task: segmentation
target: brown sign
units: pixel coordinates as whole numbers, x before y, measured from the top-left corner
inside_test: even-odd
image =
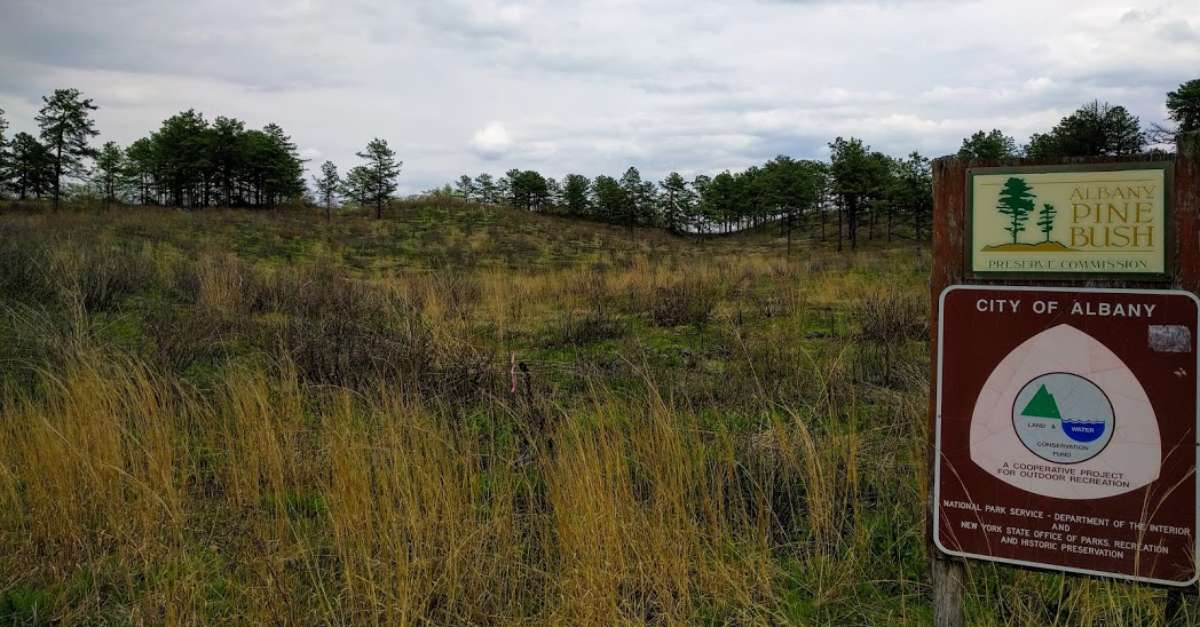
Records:
[[[1184,586],[1196,581],[1198,368],[1197,333],[1200,299],[1181,291],[954,286],[943,291],[939,311],[934,540],[945,553],[1023,565]]]

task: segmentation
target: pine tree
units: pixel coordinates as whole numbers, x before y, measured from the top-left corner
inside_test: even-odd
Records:
[[[1025,149],[1026,156],[1035,159],[1052,160],[1068,157],[1138,154],[1144,149],[1147,137],[1141,129],[1139,119],[1122,106],[1116,106],[1094,101],[1084,105],[1072,114],[1063,118],[1049,133],[1034,133]]]
[[[994,129],[990,132],[978,131],[968,138],[964,138],[958,154],[959,159],[971,161],[993,162],[1016,156],[1018,151],[1015,139],[1006,135],[1000,129]]]
[[[1168,92],[1166,104],[1169,118],[1177,124],[1176,133],[1181,135],[1192,133],[1200,134],[1200,77],[1181,84],[1178,89]]]
[[[565,178],[563,188],[563,202],[569,215],[576,216],[588,215],[590,211],[588,193],[590,182],[587,177],[577,174],[568,174]]]
[[[455,184],[455,192],[465,201],[479,200],[479,190],[474,181],[469,175],[463,174]]]
[[[521,182],[521,171],[515,168],[507,171],[503,177],[499,180],[499,185],[501,200],[514,208],[522,208],[525,201],[525,196]]]
[[[919,242],[923,242],[923,226],[930,221],[932,214],[932,178],[930,161],[914,150],[906,159],[898,159],[896,176],[888,200],[889,204],[905,212],[911,221],[914,237]],[[891,237],[891,227],[889,223],[889,241]]]
[[[69,176],[81,176],[84,172],[83,159],[96,156],[96,151],[88,145],[89,140],[99,134],[89,113],[98,109],[90,99],[84,99],[78,89],[58,89],[50,97],[43,97],[43,105],[36,117],[42,140],[52,158],[53,172],[52,187],[54,208],[60,207],[63,178]]]
[[[514,206],[523,208],[529,211],[539,211],[543,209],[549,196],[549,188],[547,180],[538,172],[531,170],[520,171],[515,169],[509,173],[510,191],[513,198]]]
[[[1044,241],[1049,243],[1057,211],[1052,203],[1044,203],[1042,208],[1039,213],[1037,224],[1040,230],[1044,233],[1045,237]]]
[[[151,134],[156,177],[166,196],[166,202],[177,207],[199,206],[202,195],[200,191],[202,180],[200,174],[208,169],[205,138],[209,126],[203,115],[192,108],[165,119],[157,132]],[[261,132],[251,131],[243,140],[247,154],[247,162],[254,165],[256,169],[246,173],[253,183],[260,184],[263,178],[257,171],[269,159]]]
[[[267,206],[272,208],[282,200],[300,198],[305,192],[304,176],[304,161],[299,156],[297,147],[283,129],[273,122],[264,127],[262,131],[266,139],[267,155],[262,170],[264,177],[264,193]],[[206,205],[208,192],[206,187],[205,192]]]
[[[161,178],[158,173],[159,161],[154,141],[150,138],[141,138],[132,143],[125,152],[126,177],[130,185],[136,188],[139,201],[143,204],[151,203],[152,192],[156,187],[156,182]],[[153,196],[155,203],[161,203],[161,197],[156,191]]]
[[[368,201],[370,172],[367,167],[362,165],[352,167],[343,179],[341,193],[355,202],[361,207],[365,207]]]
[[[314,183],[318,197],[323,202],[326,212],[327,221],[331,220],[332,212],[336,197],[341,187],[342,182],[335,164],[330,161],[325,161],[321,167],[321,177],[313,177]]]
[[[653,206],[655,197],[655,188],[653,182],[643,182],[637,167],[629,167],[620,180],[620,184],[625,196],[625,204],[619,220],[631,228],[638,224],[654,224]]]
[[[710,218],[709,199],[708,191],[712,180],[708,175],[699,174],[691,181],[691,188],[696,196],[696,200],[685,220],[700,232],[706,233],[710,232],[714,223]]]
[[[615,178],[605,175],[599,175],[593,181],[592,186],[594,198],[593,202],[597,218],[604,222],[616,223],[620,220],[627,202],[625,192]]]
[[[105,208],[109,207],[112,201],[116,200],[121,183],[125,173],[125,152],[114,142],[110,141],[105,143],[96,157],[96,181],[99,185],[104,199]]]
[[[563,204],[563,187],[554,177],[545,177],[546,195],[546,202],[547,208],[556,211],[560,209]]]
[[[705,188],[704,193],[705,220],[711,225],[721,225],[727,230],[732,218],[736,213],[736,207],[738,202],[736,179],[730,171],[726,170],[712,177]]]
[[[1013,244],[1017,243],[1018,235],[1026,229],[1024,225],[1033,209],[1035,196],[1032,192],[1032,189],[1024,179],[1019,177],[1009,177],[1005,183],[1000,193],[997,208],[1000,213],[1008,217],[1009,223],[1004,229],[1010,233]]]
[[[209,155],[208,164],[214,175],[215,181],[219,186],[220,202],[223,206],[233,206],[238,176],[245,171],[247,166],[244,145],[245,126],[242,121],[218,115],[207,132],[207,148]]]
[[[31,196],[41,199],[52,187],[54,169],[53,158],[48,149],[33,136],[23,132],[18,132],[11,143],[10,169],[11,175],[10,188],[16,193],[19,199],[24,200]]]
[[[839,224],[844,214],[851,249],[856,248],[860,214],[864,208],[869,208],[887,192],[893,175],[890,159],[885,155],[872,151],[857,138],[847,140],[839,137],[829,144],[831,152],[830,172],[834,191],[842,201],[843,210],[839,214]],[[842,228],[838,228],[838,251],[842,245]]]
[[[686,216],[690,215],[695,199],[695,195],[680,174],[672,171],[659,185],[663,191],[660,197],[661,213],[665,227],[672,233],[677,233],[681,232],[686,221]]]
[[[364,152],[356,153],[358,157],[366,160],[365,169],[365,195],[364,200],[374,202],[376,209],[376,218],[381,220],[384,205],[388,202],[398,187],[397,180],[403,163],[395,160],[395,152],[391,150],[385,139],[375,138],[369,142]]]
[[[481,173],[474,179],[474,185],[477,190],[480,202],[487,204],[495,204],[498,202],[497,197],[497,187],[492,175],[485,173]]]

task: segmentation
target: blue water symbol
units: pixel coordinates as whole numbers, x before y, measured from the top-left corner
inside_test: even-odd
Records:
[[[1081,442],[1091,442],[1097,440],[1104,434],[1106,427],[1106,421],[1091,421],[1062,419],[1063,432],[1074,441]]]

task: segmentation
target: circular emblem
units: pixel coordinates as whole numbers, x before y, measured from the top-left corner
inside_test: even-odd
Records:
[[[1110,442],[1115,426],[1115,417],[1112,403],[1100,387],[1082,376],[1060,371],[1041,375],[1028,382],[1017,395],[1012,410],[1013,427],[1023,445],[1040,458],[1054,463],[1071,464],[1085,461],[1098,455]]]

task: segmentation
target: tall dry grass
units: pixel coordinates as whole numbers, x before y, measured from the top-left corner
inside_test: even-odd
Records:
[[[685,623],[707,611],[770,622],[773,578],[768,506],[742,473],[732,434],[704,434],[688,413],[599,397],[592,413],[529,445],[485,437],[406,396],[384,389],[363,399],[343,390],[320,401],[306,399],[296,376],[276,378],[261,372],[233,372],[220,393],[205,399],[165,384],[139,366],[78,355],[75,368],[61,377],[45,373],[37,396],[6,397],[0,432],[1,568],[6,575],[48,586],[43,615],[68,622],[120,616],[152,624],[204,621],[365,624],[550,622],[576,624]]]
[[[0,624],[641,625],[924,624],[930,621],[925,550],[926,365],[923,278],[904,266],[924,263],[925,255],[891,251],[845,256],[817,253],[790,260],[706,242],[702,255],[663,241],[621,243],[621,253],[577,263],[513,269],[508,249],[497,262],[427,271],[361,263],[351,243],[325,237],[306,258],[293,249],[298,227],[287,219],[218,211],[206,232],[186,213],[159,216],[63,214],[61,225],[33,215],[0,222],[0,569]],[[1163,621],[1162,594],[1151,589],[973,564],[967,616],[978,624],[1152,624]],[[497,224],[475,215],[470,237],[446,236],[478,252],[497,248]],[[232,252],[230,232],[247,229],[279,249]],[[393,233],[393,224],[339,224],[349,242]],[[528,257],[564,255],[559,242]]]

